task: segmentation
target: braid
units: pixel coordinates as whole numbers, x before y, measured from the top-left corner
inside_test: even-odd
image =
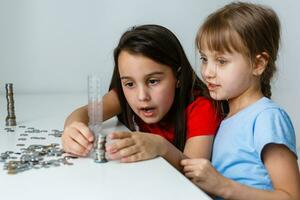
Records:
[[[271,90],[271,84],[270,82],[273,76],[276,71],[276,66],[274,60],[275,60],[274,58],[273,60],[271,56],[268,64],[266,68],[261,77],[260,82],[261,90],[264,96],[268,98],[271,98],[272,93]]]
[[[264,79],[266,80],[261,79],[260,85],[261,83],[261,89],[264,96],[268,98],[271,98],[272,93],[271,90],[270,80]]]

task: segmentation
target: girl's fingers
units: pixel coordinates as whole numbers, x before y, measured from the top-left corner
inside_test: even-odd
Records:
[[[205,178],[205,176],[206,172],[198,167],[196,166],[191,166],[189,167],[185,167],[183,170],[184,174],[188,177],[191,178],[191,177],[195,178],[196,177],[201,179]]]
[[[125,148],[119,151],[111,153],[112,152],[107,152],[107,155],[109,159],[115,160],[119,160],[127,157],[137,153],[138,152],[138,148],[135,146],[131,146],[126,148]]]
[[[108,135],[109,139],[122,139],[126,138],[131,137],[131,133],[129,132],[114,132]]]
[[[80,156],[85,156],[87,155],[89,151],[84,147],[75,141],[71,138],[66,138],[64,150],[69,153],[74,154]]]
[[[190,172],[196,170],[197,170],[198,167],[195,165],[186,165],[185,167],[184,165],[183,172]]]
[[[197,159],[185,159],[181,160],[180,164],[184,166],[187,165],[195,165],[200,163],[204,161],[205,160],[207,159],[203,159],[199,158]]]
[[[92,133],[89,129],[84,123],[78,122],[73,122],[72,124],[66,127],[62,136],[62,144],[65,151],[76,155],[82,156],[86,156],[90,150],[91,150],[93,145],[92,142],[94,139],[94,137]]]
[[[94,135],[88,127],[83,123],[79,122],[76,122],[71,125],[71,126],[76,129],[90,142],[93,142],[94,140]]]
[[[193,172],[187,172],[189,173],[185,173],[185,176],[191,179],[195,177]]]
[[[71,139],[72,139],[77,143],[84,147],[86,149],[91,150],[93,144],[89,141],[80,133],[76,131],[74,131],[73,134],[70,135]]]
[[[136,154],[138,152],[138,148],[135,146],[130,146],[130,147],[122,149],[121,151],[120,149],[120,155],[122,158],[130,156]]]
[[[116,152],[120,150],[131,146],[135,144],[134,140],[130,138],[124,138],[126,139],[121,139],[114,141],[110,142],[112,143],[107,143],[106,146],[106,151],[112,153]]]
[[[120,155],[120,152],[110,153],[108,151],[106,155],[109,160],[119,160],[123,157]]]
[[[130,156],[127,157],[123,157],[121,160],[121,162],[128,163],[135,162],[139,161],[144,160],[142,154],[143,153],[137,153],[135,154],[134,154]]]
[[[186,160],[182,160],[181,163],[183,166],[183,172],[186,174],[192,175],[198,177],[202,177],[208,171],[211,166],[210,162],[208,160],[204,159],[184,159]]]

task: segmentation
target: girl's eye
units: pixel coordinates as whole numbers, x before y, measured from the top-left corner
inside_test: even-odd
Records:
[[[148,80],[148,83],[151,85],[155,85],[159,83],[159,80],[157,79],[152,79]]]
[[[228,61],[222,58],[220,58],[218,59],[217,60],[220,65],[225,65],[227,62]]]
[[[123,84],[125,87],[132,88],[134,86],[133,82],[127,82]]]
[[[207,62],[207,58],[203,56],[201,56],[200,59],[202,62],[202,64],[206,64]]]

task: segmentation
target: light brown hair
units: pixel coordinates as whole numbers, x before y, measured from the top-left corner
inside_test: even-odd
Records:
[[[257,55],[261,54],[264,52],[268,54],[269,58],[266,68],[260,78],[260,85],[263,95],[269,98],[271,97],[271,87],[270,82],[276,70],[275,60],[276,62],[279,47],[280,35],[280,24],[277,14],[270,8],[256,4],[241,2],[234,2],[227,5],[208,16],[204,23],[200,28],[197,34],[196,41],[196,45],[200,51],[205,45],[210,51],[229,52],[235,51],[241,53],[249,58],[252,63]]]

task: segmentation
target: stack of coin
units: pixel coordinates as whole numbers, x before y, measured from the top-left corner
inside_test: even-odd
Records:
[[[5,87],[6,89],[7,108],[8,116],[7,114],[6,121],[6,126],[16,126],[16,119],[14,106],[13,89],[13,84],[11,83],[7,83]]]
[[[105,157],[105,149],[106,137],[103,135],[99,134],[96,140],[95,149],[94,147],[95,154],[94,161],[97,163],[103,163],[107,162],[107,159]]]

